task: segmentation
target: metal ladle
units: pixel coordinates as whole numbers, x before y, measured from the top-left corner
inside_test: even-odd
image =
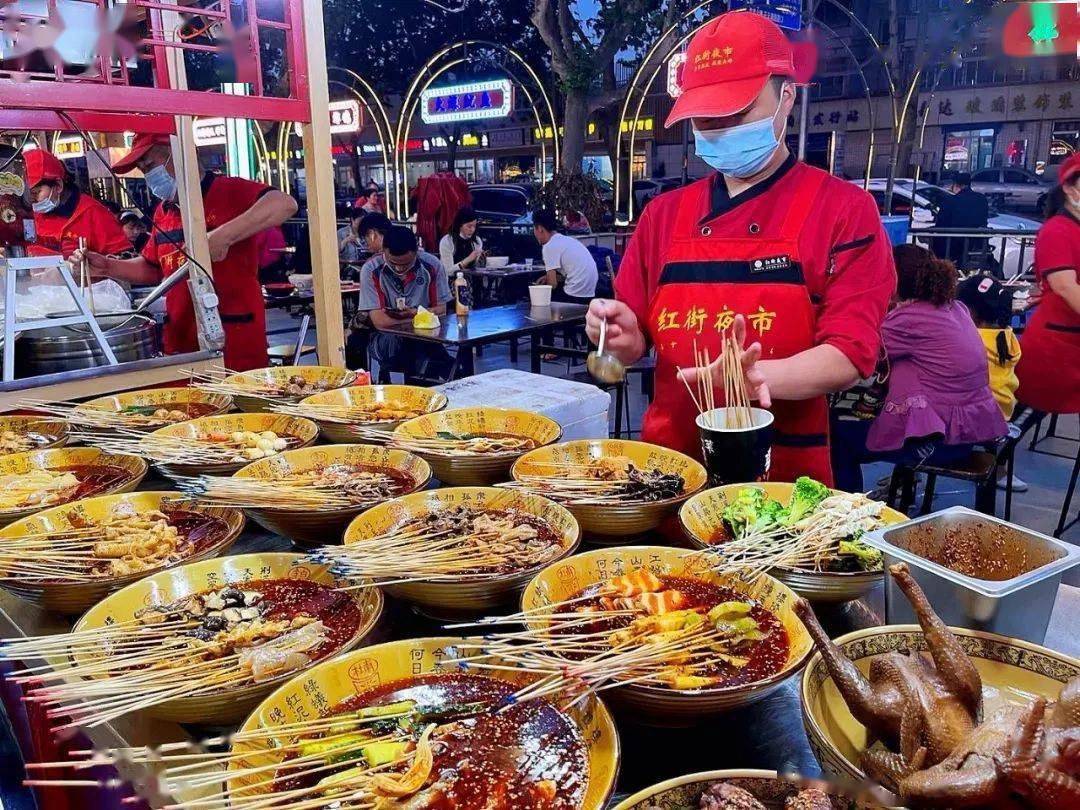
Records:
[[[612,385],[622,382],[625,378],[626,371],[623,363],[614,356],[604,351],[607,331],[607,319],[605,316],[601,323],[597,350],[588,354],[586,361],[586,367],[592,377],[603,383]]]

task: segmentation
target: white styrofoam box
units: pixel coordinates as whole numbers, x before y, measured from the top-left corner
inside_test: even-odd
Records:
[[[501,369],[453,381],[436,388],[447,396],[450,408],[481,406],[512,408],[540,413],[558,422],[563,428],[563,440],[608,438],[608,416],[611,400],[610,394],[588,384],[511,369]]]

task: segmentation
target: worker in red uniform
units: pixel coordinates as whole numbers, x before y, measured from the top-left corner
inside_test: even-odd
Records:
[[[1074,154],[1061,164],[1058,177],[1059,184],[1051,194],[1046,220],[1040,229],[1035,242],[1035,273],[1043,294],[1023,334],[1021,342],[1021,359],[1016,371],[1019,381],[1017,400],[1036,409],[1053,414],[1080,414],[1080,154]]]
[[[682,89],[666,125],[692,118],[698,157],[717,170],[711,176],[657,197],[648,205],[628,246],[615,282],[616,300],[593,300],[586,322],[590,337],[597,342],[601,320],[608,319],[606,347],[625,363],[636,361],[652,346],[657,354],[655,398],[644,416],[642,438],[701,458],[696,406],[679,375],[695,387],[694,345],[718,359],[724,334],[732,329],[743,348],[742,360],[752,397],[775,414],[771,480],[789,481],[803,474],[831,483],[826,394],[846,388],[873,371],[880,344],[879,329],[897,282],[890,247],[873,198],[856,186],[797,161],[784,144],[785,125],[795,102],[795,83],[808,81],[813,71],[813,47],[791,44],[774,23],[754,13],[738,12],[718,16],[695,35],[688,50]],[[723,392],[723,376],[718,361],[710,368],[717,391]]]
[[[88,250],[102,254],[130,254],[133,248],[116,216],[100,202],[89,195],[82,193],[69,179],[62,161],[46,150],[35,149],[24,153],[26,180],[34,221],[36,241],[28,247],[28,254],[39,256],[60,254],[67,258],[78,248],[80,238],[85,239]]]
[[[260,183],[208,173],[203,178],[201,187],[214,282],[219,301],[219,310],[226,338],[223,358],[227,367],[239,371],[268,366],[265,306],[258,277],[258,250],[254,236],[265,229],[279,226],[298,210],[294,198]],[[120,175],[140,168],[152,194],[160,200],[153,216],[154,229],[139,258],[123,261],[91,252],[87,255],[94,273],[141,284],[157,283],[187,261],[179,249],[183,240],[183,227],[177,200],[177,188],[168,135],[137,135],[130,152],[112,167]],[[179,284],[166,296],[165,350],[168,355],[199,350],[196,322],[188,284]]]

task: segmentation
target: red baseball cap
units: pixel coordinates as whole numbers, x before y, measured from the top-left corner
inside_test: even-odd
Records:
[[[1075,152],[1061,164],[1058,176],[1059,183],[1063,185],[1071,181],[1080,174],[1080,152]]]
[[[153,147],[157,145],[170,146],[170,137],[165,134],[159,134],[139,133],[135,137],[129,153],[114,163],[112,167],[114,172],[121,175],[126,174],[137,168],[136,164],[141,157]]]
[[[27,188],[31,189],[45,181],[63,180],[66,175],[66,170],[61,160],[47,150],[37,148],[23,153],[27,185]]]
[[[775,23],[759,14],[747,11],[724,13],[705,25],[691,40],[682,72],[682,91],[667,119],[665,127],[692,117],[722,117],[738,113],[751,105],[772,75],[786,76],[799,83],[804,83],[811,78],[816,66],[817,52],[813,43],[791,43]]]

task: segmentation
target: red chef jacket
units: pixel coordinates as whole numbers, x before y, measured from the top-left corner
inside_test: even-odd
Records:
[[[874,199],[857,186],[790,158],[770,178],[731,198],[719,173],[658,197],[648,204],[629,244],[615,282],[616,296],[632,309],[657,354],[655,399],[645,414],[642,437],[698,458],[702,456],[693,400],[676,376],[678,367],[694,366],[693,343],[713,357],[721,356],[721,338],[739,313],[747,319],[748,342],[761,341],[764,359],[786,358],[824,342],[838,348],[865,377],[874,369],[880,343],[879,328],[897,283],[892,254]],[[800,401],[772,401],[775,423],[770,480],[790,481],[803,474],[831,483],[828,443],[828,408],[824,397]]]
[[[255,237],[250,237],[231,246],[225,259],[213,263],[212,268],[225,335],[224,362],[228,368],[239,371],[265,367],[268,363],[264,302],[258,278],[258,251]],[[245,212],[264,194],[272,190],[269,186],[239,178],[227,177],[207,173],[201,181],[207,231],[211,231]],[[180,208],[174,203],[161,203],[155,210],[153,220],[155,226],[141,254],[147,261],[159,267],[163,279],[186,261],[177,248],[184,238]],[[164,332],[164,345],[167,355],[199,350],[197,327],[188,284],[176,285],[166,296],[166,320]]]
[[[108,255],[114,255],[132,251],[132,244],[127,238],[117,217],[99,201],[73,187],[71,197],[48,214],[33,213],[37,241],[28,247],[29,255],[40,256],[60,254],[66,257],[79,247],[79,238],[85,238],[90,251]]]

